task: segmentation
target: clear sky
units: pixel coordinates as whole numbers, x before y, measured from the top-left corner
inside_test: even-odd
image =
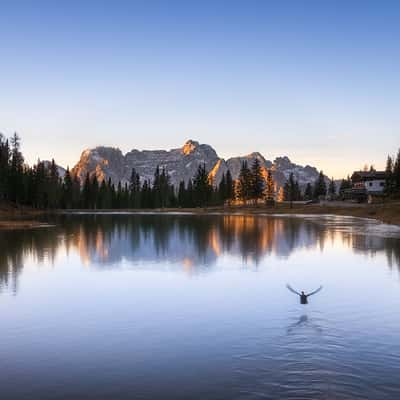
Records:
[[[100,145],[113,145],[123,150],[179,147],[189,138],[212,145],[223,158],[259,151],[268,159],[287,154],[294,162],[314,165],[338,179],[368,162],[383,168],[388,153],[395,153],[400,145],[400,1],[377,1],[159,1],[27,1],[9,0],[0,3],[0,131],[8,135],[16,131],[22,136],[24,153],[28,162],[54,157],[59,164],[73,166],[83,149]]]

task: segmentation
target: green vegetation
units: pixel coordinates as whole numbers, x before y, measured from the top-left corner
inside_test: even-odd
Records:
[[[218,185],[213,187],[205,164],[200,164],[194,177],[187,182],[181,181],[177,189],[172,185],[166,168],[157,167],[152,180],[144,180],[133,168],[129,182],[115,184],[111,179],[98,181],[95,175],[86,175],[82,182],[67,169],[64,177],[60,178],[56,162],[39,162],[31,167],[26,165],[20,149],[20,138],[16,133],[8,140],[0,133],[0,201],[7,201],[18,206],[27,206],[38,209],[109,209],[132,208],[159,208],[180,207],[185,208],[218,206],[235,202],[242,204],[257,204],[261,201],[273,206],[276,196],[276,188],[271,171],[265,169],[257,158],[248,166],[247,161],[242,162],[238,179],[234,181],[229,169],[222,177]],[[290,202],[317,199],[328,195],[333,199],[336,194],[336,186],[332,177],[327,187],[326,178],[321,170],[314,184],[308,183],[303,192],[292,172],[286,182],[278,199]],[[400,149],[395,159],[389,156],[387,161],[385,182],[385,192],[388,197],[400,198]],[[341,181],[339,195],[353,186],[350,177]]]
[[[262,174],[260,162],[256,159],[250,170],[245,163],[242,167],[241,178],[235,183],[229,170],[222,177],[220,183],[216,187],[212,185],[205,164],[200,164],[194,177],[187,182],[181,181],[177,190],[170,182],[168,171],[164,168],[157,167],[152,180],[143,180],[133,168],[129,183],[113,183],[111,179],[98,181],[96,175],[88,173],[82,182],[67,169],[64,177],[59,177],[58,168],[53,159],[51,163],[38,161],[32,168],[26,165],[20,149],[20,139],[16,133],[9,141],[0,134],[0,200],[7,201],[18,206],[27,206],[38,209],[110,209],[133,208],[204,207],[221,205],[238,200],[256,202],[264,197],[265,180]],[[268,197],[273,190],[274,184],[270,174]]]
[[[385,193],[389,196],[397,198],[400,197],[400,150],[399,148],[396,159],[388,155],[386,166],[385,173]]]

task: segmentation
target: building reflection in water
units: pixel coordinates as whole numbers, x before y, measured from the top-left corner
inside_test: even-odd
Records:
[[[378,253],[385,253],[390,267],[395,266],[400,267],[400,239],[379,237],[351,232],[347,229],[341,230],[314,220],[297,218],[211,215],[207,216],[183,215],[85,215],[57,217],[55,228],[18,231],[0,231],[0,288],[6,286],[13,292],[17,292],[18,276],[27,258],[33,258],[35,262],[53,261],[59,251],[74,252],[78,253],[84,265],[102,267],[118,267],[124,259],[139,268],[154,268],[155,264],[163,265],[168,264],[183,268],[191,273],[209,269],[219,257],[225,254],[240,258],[244,263],[259,264],[263,258],[273,255],[279,257],[288,257],[298,249],[317,248],[323,250],[327,243],[339,241],[342,246],[373,256]]]

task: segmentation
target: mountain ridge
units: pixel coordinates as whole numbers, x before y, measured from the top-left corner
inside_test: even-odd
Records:
[[[234,180],[238,178],[241,165],[243,161],[248,161],[249,167],[256,157],[260,162],[264,177],[269,169],[278,187],[283,186],[290,173],[293,173],[300,186],[304,188],[307,183],[312,183],[317,179],[319,172],[316,167],[308,165],[304,166],[293,163],[287,156],[276,157],[273,161],[267,159],[259,152],[253,152],[246,155],[233,157],[226,159],[219,157],[214,148],[207,144],[201,144],[197,141],[190,139],[185,142],[182,147],[168,150],[143,150],[133,149],[124,154],[119,148],[108,146],[99,146],[90,149],[86,149],[82,152],[79,160],[70,172],[78,177],[83,181],[87,173],[91,176],[96,176],[99,181],[110,178],[115,183],[121,182],[123,184],[129,182],[132,169],[133,167],[140,176],[142,181],[147,180],[152,180],[156,167],[165,168],[169,175],[172,183],[177,187],[182,180],[187,183],[195,174],[200,164],[204,164],[214,185],[218,184],[224,174],[229,169]]]

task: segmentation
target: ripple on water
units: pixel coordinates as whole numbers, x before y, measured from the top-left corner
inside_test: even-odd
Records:
[[[392,379],[400,370],[400,352],[390,352],[386,347],[384,338],[370,336],[360,344],[349,331],[339,326],[332,325],[334,320],[325,319],[316,312],[316,317],[304,315],[289,319],[289,326],[284,333],[273,338],[273,344],[267,343],[258,346],[258,351],[237,353],[234,357],[234,371],[236,376],[238,399],[278,398],[291,399],[361,399],[371,398],[376,399],[390,399],[399,398],[400,394],[397,382]],[[390,372],[387,377],[380,370],[383,365]]]

